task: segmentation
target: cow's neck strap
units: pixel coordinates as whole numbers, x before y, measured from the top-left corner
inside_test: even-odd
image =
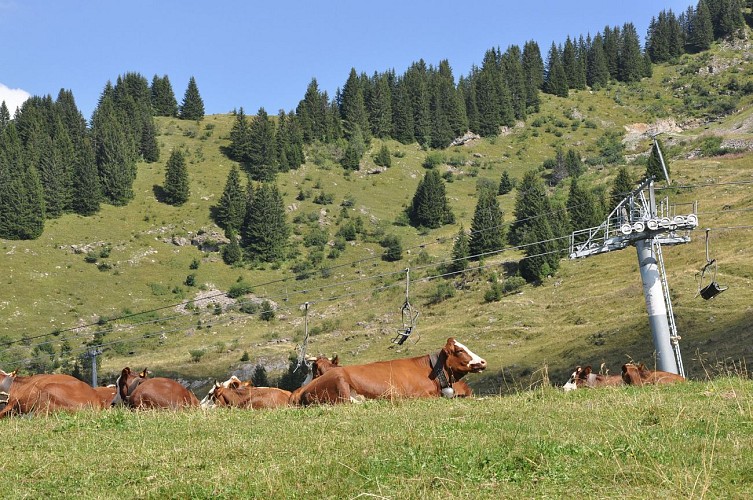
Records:
[[[454,392],[452,388],[452,374],[448,377],[444,369],[444,363],[440,362],[440,358],[443,352],[444,351],[439,351],[439,353],[434,354],[430,354],[430,366],[432,367],[431,378],[435,378],[439,383],[441,394],[447,397],[454,397]]]

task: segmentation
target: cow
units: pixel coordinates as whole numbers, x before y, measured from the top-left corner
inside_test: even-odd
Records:
[[[669,372],[657,370],[650,370],[646,368],[644,364],[637,365],[629,363],[622,366],[622,378],[625,384],[642,386],[642,385],[665,384],[670,384],[680,382],[684,382],[685,378],[680,375]]]
[[[212,408],[216,406],[213,396],[215,389],[217,385],[217,380],[215,383],[210,389],[207,394],[200,402],[200,406],[205,409]],[[228,379],[220,384],[223,388],[233,387],[239,387],[243,383],[237,376],[233,375]],[[251,384],[250,382],[246,382],[246,384]]]
[[[584,368],[577,366],[567,383],[562,388],[567,392],[579,388],[591,388],[610,387],[623,385],[624,383],[621,375],[613,375],[597,374],[592,372],[592,367],[589,365]]]
[[[131,371],[129,367],[125,367],[116,381],[117,393],[112,405],[123,403],[135,409],[156,409],[160,408],[177,409],[199,406],[199,401],[193,393],[176,381],[171,379],[162,377],[148,378],[146,369],[138,375]]]
[[[8,373],[0,370],[0,418],[15,414],[47,413],[59,410],[73,411],[84,409],[101,409],[105,407],[96,391],[89,385],[69,375],[63,374],[40,374],[29,376],[17,376],[16,372]]]
[[[108,384],[110,385],[94,387],[94,389],[100,397],[103,407],[107,408],[111,407],[117,393],[117,388],[115,384]]]
[[[291,404],[304,406],[317,403],[340,403],[357,400],[357,396],[367,399],[395,398],[450,397],[454,396],[453,384],[469,373],[478,373],[486,369],[487,364],[485,360],[472,352],[463,344],[450,337],[439,352],[411,358],[375,362],[367,364],[343,366],[336,369],[331,369],[308,384],[294,391],[291,396]]]
[[[228,406],[242,408],[258,409],[275,408],[287,406],[292,392],[273,387],[256,387],[244,384],[226,387],[215,381],[215,385],[210,392],[212,400],[219,406]]]

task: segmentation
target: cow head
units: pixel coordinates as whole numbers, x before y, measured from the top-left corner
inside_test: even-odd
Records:
[[[331,359],[324,356],[319,356],[313,360],[311,368],[313,378],[316,378],[322,375],[330,369],[334,368],[339,367],[339,359],[338,355],[336,355]]]
[[[219,383],[216,379],[214,384],[205,397],[200,402],[200,406],[203,408],[212,408],[216,406],[216,401],[218,394],[217,392],[218,388],[236,388],[248,383],[246,382],[242,382],[237,376],[233,375],[229,379],[221,383]]]
[[[632,363],[628,363],[622,366],[622,378],[625,384],[634,385],[642,385],[642,380],[640,371],[640,367],[639,367]]]
[[[115,383],[116,389],[116,393],[111,405],[114,406],[128,401],[128,398],[133,391],[141,382],[147,378],[148,374],[147,368],[140,373],[133,372],[129,367],[125,367],[121,372]]]
[[[474,353],[464,345],[451,337],[447,341],[446,345],[443,347],[442,352],[445,356],[445,366],[453,375],[456,380],[468,373],[477,373],[486,369],[487,363],[485,360]]]
[[[563,387],[564,391],[567,392],[577,389],[577,382],[583,370],[580,366],[577,366],[575,370],[570,377]]]

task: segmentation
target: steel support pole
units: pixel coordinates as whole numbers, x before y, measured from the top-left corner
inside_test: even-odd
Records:
[[[658,369],[677,374],[679,373],[671,342],[671,337],[663,288],[656,257],[652,249],[652,243],[651,239],[635,241],[635,245],[637,249],[639,264],[645,300],[657,358]]]

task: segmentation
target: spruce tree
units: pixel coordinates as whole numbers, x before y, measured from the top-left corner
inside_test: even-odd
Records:
[[[181,104],[179,110],[179,118],[186,120],[201,120],[205,114],[203,101],[199,93],[195,78],[191,76]]]
[[[355,132],[356,128],[359,128],[364,141],[368,144],[371,135],[365,102],[362,83],[355,70],[355,68],[351,68],[350,74],[343,88],[341,106],[341,112],[346,130],[346,136],[351,137]]]
[[[667,170],[666,174],[669,176],[670,172],[670,168],[667,157],[664,153],[664,149],[661,141],[657,138],[653,144],[647,162],[646,177],[652,177],[657,181],[665,180],[664,168],[662,166],[661,158],[664,158],[664,164]]]
[[[640,41],[635,26],[631,23],[624,23],[622,30],[622,34],[618,62],[618,80],[629,83],[639,81],[644,73],[644,64],[640,45]]]
[[[11,119],[9,111],[4,99],[0,105],[0,134],[5,127],[9,124]]]
[[[431,124],[429,91],[428,90],[428,73],[426,65],[422,59],[412,65],[406,72],[404,76],[408,98],[413,115],[413,120],[414,140],[423,146],[427,146],[430,142],[431,134]]]
[[[546,79],[544,85],[544,91],[555,96],[564,97],[568,97],[568,89],[567,78],[561,60],[560,51],[553,42],[548,55],[547,64],[547,68]]]
[[[407,89],[407,84],[404,79],[400,79],[397,83],[393,94],[392,109],[392,116],[393,122],[392,127],[392,136],[397,140],[403,144],[408,144],[414,141],[415,136],[413,111]]]
[[[492,49],[486,52],[481,70],[478,73],[475,80],[476,98],[476,106],[478,110],[479,120],[479,135],[486,137],[492,137],[498,134],[502,114],[499,89],[500,85],[500,76],[497,64],[496,51]]]
[[[522,56],[520,48],[516,45],[511,45],[501,57],[501,67],[503,78],[509,91],[510,99],[510,104],[513,114],[515,120],[525,120],[527,113],[527,90],[522,63]]]
[[[371,81],[372,90],[369,94],[368,99],[366,103],[371,133],[375,137],[382,138],[386,138],[390,136],[392,128],[392,104],[391,91],[388,79],[388,74],[384,74],[380,75],[375,73]]]
[[[161,78],[154,74],[151,86],[151,97],[152,109],[155,116],[177,117],[178,113],[178,105],[169,78],[166,74]]]
[[[281,194],[276,186],[270,183],[263,183],[255,192],[251,206],[249,207],[243,234],[244,245],[253,259],[267,262],[271,262],[284,260],[290,233],[290,229],[285,219],[285,209]]]
[[[25,240],[38,238],[43,233],[45,216],[44,193],[37,169],[25,156],[19,135],[13,121],[5,127],[0,136],[0,238]]]
[[[189,195],[189,178],[186,163],[183,155],[180,150],[175,149],[171,154],[166,166],[165,182],[163,187],[165,195],[165,201],[169,204],[179,206],[188,201]]]
[[[523,241],[532,221],[540,216],[547,217],[546,213],[549,211],[550,207],[545,188],[542,181],[535,170],[531,170],[526,172],[518,185],[514,213],[515,220],[511,226],[509,234],[509,240],[512,245],[520,245]]]
[[[513,179],[509,175],[508,171],[504,170],[502,173],[499,185],[498,194],[501,195],[507,194],[513,190],[515,186]]]
[[[228,157],[233,160],[240,163],[247,163],[249,159],[250,153],[249,153],[251,141],[250,124],[242,106],[235,116],[235,120],[230,132],[230,143],[227,149]]]
[[[386,144],[383,143],[374,159],[375,164],[379,166],[387,167],[391,167],[391,156],[390,151]]]
[[[468,267],[468,258],[470,255],[470,243],[469,238],[462,224],[461,225],[454,242],[452,252],[452,261],[448,266],[448,271],[452,273],[462,272],[464,270]]]
[[[342,159],[341,160],[341,164],[345,170],[358,170],[360,167],[360,161],[366,150],[366,145],[360,127],[356,126],[353,130],[347,144],[347,146]]]
[[[565,167],[567,171],[569,176],[573,177],[577,177],[582,174],[584,169],[581,157],[577,150],[572,149],[568,149],[568,150],[565,156]]]
[[[619,52],[621,40],[620,39],[620,29],[617,25],[612,28],[606,26],[603,33],[604,53],[607,66],[611,80],[617,80],[619,76]]]
[[[260,108],[255,116],[251,121],[249,132],[249,136],[247,162],[245,166],[252,180],[265,182],[274,180],[278,170],[277,160],[276,137],[275,124],[268,116],[264,108]]]
[[[526,91],[526,101],[527,109],[532,113],[538,112],[540,107],[540,100],[539,91],[543,88],[544,78],[544,63],[537,42],[531,40],[524,44],[522,55],[522,67]]]
[[[41,157],[38,167],[44,191],[46,212],[48,218],[55,218],[60,216],[71,208],[71,203],[73,191],[73,162],[75,155],[73,145],[62,122],[59,117],[56,121],[52,138],[48,138],[45,155]]]
[[[579,70],[577,58],[576,46],[568,35],[562,51],[562,64],[566,79],[568,88],[573,89],[579,88]]]
[[[328,136],[327,131],[327,118],[328,100],[325,93],[319,91],[317,80],[314,77],[308,85],[303,101],[300,101],[296,109],[296,115],[300,123],[302,133],[305,142],[310,144],[316,141],[326,141]]]
[[[246,203],[247,199],[240,182],[240,174],[237,166],[232,166],[227,178],[223,193],[216,208],[216,223],[221,227],[225,229],[226,234],[233,232],[239,232],[246,216],[246,212],[247,208]]]
[[[571,180],[567,204],[567,211],[573,231],[577,231],[598,226],[601,222],[601,215],[593,195],[588,189],[580,184],[576,177]]]
[[[610,194],[610,204],[609,208],[610,212],[625,198],[632,192],[635,187],[633,179],[631,177],[627,167],[621,166],[618,171],[618,173],[613,182]]]
[[[604,50],[604,44],[601,34],[597,34],[594,39],[588,51],[587,64],[587,85],[594,89],[598,89],[607,85],[610,75]]]
[[[497,201],[496,194],[490,190],[484,189],[479,192],[479,196],[472,221],[471,228],[471,235],[469,246],[471,255],[479,257],[486,253],[502,249],[505,242],[505,230],[502,224],[504,214]]]
[[[691,51],[698,52],[709,49],[714,39],[714,31],[710,12],[706,0],[699,0],[692,17],[689,21],[689,27],[687,39],[688,47]]]
[[[89,137],[84,137],[79,145],[78,153],[73,168],[73,177],[72,208],[77,214],[85,216],[93,215],[99,211],[102,195],[97,166],[93,148]]]
[[[409,217],[412,224],[416,227],[424,227],[432,229],[438,228],[445,224],[454,223],[454,216],[448,204],[444,183],[437,170],[432,169],[428,171],[420,182],[414,195],[411,206],[409,209]]]
[[[133,184],[136,174],[135,157],[136,147],[133,141],[133,137],[125,128],[114,105],[113,100],[109,95],[105,95],[95,111],[92,121],[92,130],[96,163],[98,168],[102,193],[106,201],[114,205],[125,205],[134,197]]]

